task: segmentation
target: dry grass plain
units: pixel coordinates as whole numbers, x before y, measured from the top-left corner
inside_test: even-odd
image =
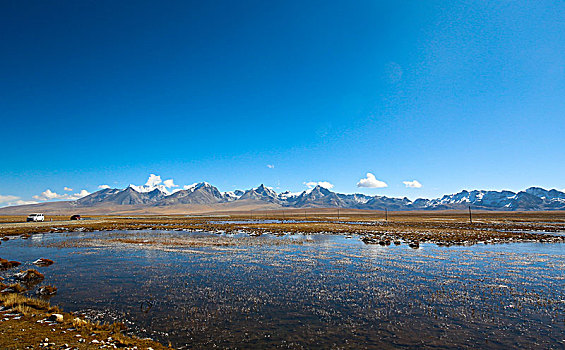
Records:
[[[313,233],[362,234],[366,243],[390,244],[391,241],[399,241],[420,243],[429,242],[441,245],[514,242],[519,241],[564,242],[565,237],[554,233],[565,231],[565,212],[559,211],[547,212],[473,212],[471,221],[468,212],[454,211],[412,212],[389,212],[335,209],[310,209],[251,211],[231,212],[227,213],[217,212],[201,215],[151,215],[129,216],[95,216],[78,221],[68,221],[69,216],[46,216],[46,221],[35,223],[25,223],[25,216],[0,216],[0,236],[22,235],[26,236],[36,233],[112,230],[141,230],[152,229],[219,232],[239,232],[257,235],[267,233],[280,234]]]

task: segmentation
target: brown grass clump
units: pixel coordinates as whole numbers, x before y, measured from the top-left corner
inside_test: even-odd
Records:
[[[18,293],[22,293],[26,291],[27,289],[21,285],[17,283],[15,284],[6,285],[2,283],[0,283],[0,284],[4,286],[2,288],[0,291],[1,294]]]
[[[120,333],[128,329],[123,323],[119,322],[114,323],[110,324],[102,324],[99,322],[93,322],[82,319],[78,317],[74,317],[72,320],[73,327],[80,331],[85,331],[89,333],[95,333],[101,331],[106,331],[116,333]]]
[[[51,306],[48,302],[40,299],[32,298],[27,297],[20,294],[14,293],[9,293],[11,294],[0,295],[0,303],[6,307],[15,310],[15,311],[24,315],[37,314],[35,313],[41,312],[48,313],[59,312],[60,310],[56,307]]]
[[[48,286],[43,286],[39,288],[36,292],[37,295],[45,296],[49,296],[54,295],[57,293],[57,287],[52,286],[50,285],[46,285]]]
[[[102,324],[99,322],[92,322],[76,317],[72,319],[72,326],[78,331],[82,333],[93,334],[99,334],[108,333],[112,335],[113,341],[114,344],[119,347],[123,347],[138,346],[142,340],[138,339],[140,338],[127,336],[122,333],[128,329],[123,323],[119,322],[108,324]],[[158,343],[159,348],[167,348],[165,347],[161,347]],[[158,344],[154,343],[153,347]]]
[[[23,271],[15,275],[15,278],[21,281],[26,282],[35,282],[40,281],[44,279],[44,275],[36,270],[32,269],[27,269],[29,270]]]
[[[9,261],[5,259],[1,258],[0,259],[0,269],[7,269],[16,267],[20,265],[21,265],[21,263],[16,261]]]

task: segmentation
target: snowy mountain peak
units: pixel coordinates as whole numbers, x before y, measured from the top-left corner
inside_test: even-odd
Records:
[[[287,191],[280,193],[278,196],[279,199],[285,201],[283,200],[288,200],[299,196],[305,191],[301,192],[294,192]]]
[[[240,190],[234,190],[236,191],[231,191],[223,192],[221,193],[225,200],[229,202],[237,200],[244,194],[244,192]]]
[[[262,184],[254,190],[260,194],[268,195],[270,197],[276,197],[277,195],[275,191],[270,188],[265,186]]]
[[[167,195],[171,194],[171,193],[167,188],[166,186],[162,185],[152,185],[154,186],[148,185],[138,186],[131,184],[128,187],[139,193],[148,193],[157,190]]]
[[[565,200],[565,192],[560,191],[555,189],[547,190],[544,189],[539,187],[531,187],[525,190],[526,194],[527,193],[543,199],[556,200],[561,199]]]
[[[278,203],[279,201],[278,197],[275,191],[261,184],[259,187],[248,190],[239,198],[242,199],[248,199],[257,200],[274,203]]]
[[[184,190],[191,192],[201,188],[211,188],[215,187],[206,182],[200,182],[198,183],[192,183],[194,184],[184,186],[183,189]]]

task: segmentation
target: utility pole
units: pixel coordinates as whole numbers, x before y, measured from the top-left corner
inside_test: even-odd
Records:
[[[469,219],[471,225],[472,223],[472,217],[471,206],[469,206]]]
[[[386,207],[385,210],[385,221],[388,222],[388,212]]]
[[[338,222],[340,219],[340,210],[341,209],[337,208],[337,216]]]
[[[306,221],[307,217],[306,208],[304,211],[304,218]]]

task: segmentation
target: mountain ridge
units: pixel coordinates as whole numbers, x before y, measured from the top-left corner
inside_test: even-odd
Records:
[[[221,192],[214,186],[203,181],[169,193],[158,187],[153,188],[129,186],[125,189],[109,188],[100,190],[77,200],[66,202],[71,209],[112,207],[145,209],[149,212],[153,208],[192,206],[202,206],[212,209],[219,206],[223,209],[245,205],[253,205],[259,208],[336,208],[378,210],[462,210],[471,206],[475,209],[505,211],[565,210],[565,192],[554,189],[548,190],[538,187],[530,187],[523,191],[463,190],[459,192],[432,199],[419,198],[413,201],[407,198],[398,198],[375,195],[371,196],[359,193],[345,194],[334,192],[319,185],[313,188],[297,193],[286,192],[278,193],[263,184],[245,191],[239,190],[227,192]],[[53,207],[62,208],[63,204],[53,205],[60,202],[47,202],[38,204],[0,208],[0,213],[9,212],[8,208],[49,208],[51,203]]]

